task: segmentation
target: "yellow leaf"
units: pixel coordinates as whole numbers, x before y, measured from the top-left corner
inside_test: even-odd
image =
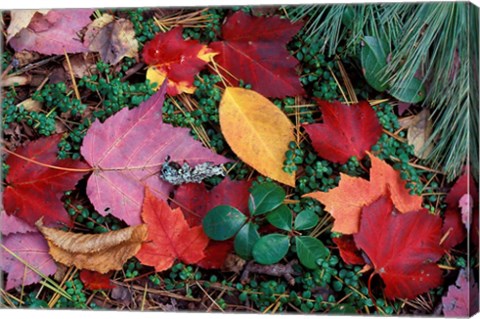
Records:
[[[54,260],[65,265],[69,266],[73,265],[80,269],[86,269],[103,273],[113,270],[120,270],[125,262],[137,253],[141,246],[142,242],[146,240],[147,236],[147,227],[145,224],[129,227],[116,231],[100,234],[82,234],[63,231],[56,229],[43,226],[42,221],[40,220],[35,224],[39,230],[45,237],[50,248],[50,253]]]
[[[220,104],[219,114],[221,130],[228,144],[239,158],[262,174],[287,185],[295,187],[295,175],[283,171],[285,156],[290,141],[294,140],[294,126],[284,113],[270,101],[255,91],[238,88],[227,87],[225,91]]]

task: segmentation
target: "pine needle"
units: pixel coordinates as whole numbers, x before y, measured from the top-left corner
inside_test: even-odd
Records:
[[[37,269],[31,265],[25,260],[16,254],[8,248],[2,244],[0,244],[1,249],[2,248],[23,264],[42,278],[45,280],[41,283],[44,285],[48,288],[57,293],[61,295],[69,300],[73,300],[72,299],[69,294],[67,294],[65,290],[61,287],[54,281]]]
[[[183,13],[180,11],[171,15],[161,16],[161,17],[157,15],[153,18],[155,22],[162,31],[165,32],[173,28],[181,26],[188,28],[206,28],[208,23],[211,22],[211,17],[207,14],[203,14],[209,9],[204,9],[191,12],[187,13]]]

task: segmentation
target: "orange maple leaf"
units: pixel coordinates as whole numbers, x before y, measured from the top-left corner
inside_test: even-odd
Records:
[[[347,234],[352,234],[357,233],[359,229],[361,212],[363,207],[372,203],[382,195],[388,195],[388,189],[391,199],[395,206],[400,212],[404,213],[421,209],[422,197],[409,194],[405,181],[401,179],[399,172],[394,170],[391,166],[369,153],[372,165],[370,172],[370,181],[361,178],[349,176],[341,173],[341,179],[338,187],[327,192],[313,192],[302,196],[316,199],[325,205],[325,210],[331,214],[335,219],[332,231]]]
[[[158,198],[147,188],[143,205],[142,217],[148,228],[148,235],[147,240],[136,255],[140,262],[145,265],[154,266],[157,272],[163,271],[169,269],[177,258],[187,264],[192,264],[197,262],[205,257],[204,251],[207,246],[209,241],[208,237],[204,234],[202,226],[189,227],[180,208],[175,209],[171,209],[166,202]]]

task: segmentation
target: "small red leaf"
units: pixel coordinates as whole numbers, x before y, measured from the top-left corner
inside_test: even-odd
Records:
[[[39,165],[14,156],[10,154],[5,163],[10,166],[9,172],[6,178],[7,185],[5,188],[3,197],[5,209],[8,214],[17,216],[32,226],[43,216],[45,225],[52,225],[58,223],[63,223],[70,226],[72,222],[61,200],[64,192],[74,188],[78,180],[82,178],[85,172],[75,172],[51,168]],[[29,143],[23,147],[19,147],[15,153],[42,163],[55,166],[79,169],[90,167],[82,161],[67,159],[61,160],[57,159],[58,145],[62,136],[58,134],[39,139]]]
[[[426,209],[400,214],[394,207],[390,197],[382,196],[376,201],[362,210],[360,230],[353,237],[358,248],[362,249],[371,261],[376,273],[380,275],[386,285],[385,296],[390,299],[399,298],[412,298],[440,285],[442,281],[442,271],[434,262],[442,257],[443,251],[439,244],[441,232],[441,220],[438,216],[430,215]]]
[[[349,235],[344,235],[341,237],[333,238],[334,243],[336,244],[339,249],[340,255],[343,260],[346,264],[352,265],[356,264],[361,265],[365,264],[365,261],[361,255],[361,251],[357,247],[353,239],[353,236]]]
[[[332,103],[316,99],[319,105],[323,116],[323,123],[303,125],[306,131],[312,141],[312,145],[319,156],[333,162],[343,164],[347,162],[352,156],[356,156],[359,160],[363,158],[371,147],[376,144],[382,133],[382,128],[377,117],[375,112],[367,101],[362,101],[357,104],[348,106],[336,101]]]
[[[216,241],[210,240],[209,244],[205,250],[205,257],[196,263],[201,267],[207,269],[219,269],[223,266],[228,255],[233,249],[233,240],[223,241]]]
[[[192,93],[196,90],[193,84],[195,75],[206,66],[211,57],[216,54],[206,46],[201,44],[196,40],[184,40],[182,35],[183,27],[177,27],[167,32],[157,34],[154,39],[146,43],[142,52],[145,63],[150,66],[147,72],[147,77],[151,82],[155,82],[160,86],[168,78],[167,93],[172,96],[179,94],[183,92]]]
[[[174,261],[178,259],[187,264],[191,264],[199,262],[205,255],[204,251],[208,244],[209,238],[205,235],[201,226],[189,227],[183,216],[182,210],[178,208],[171,210],[164,200],[157,198],[147,187],[146,189],[142,213],[142,217],[148,228],[148,235],[147,242],[144,243],[136,256],[140,261],[144,265],[154,266],[157,272],[163,271],[168,269],[173,265]]]
[[[479,209],[477,208],[478,209],[474,209],[472,219],[473,219],[471,232],[470,235],[470,242],[474,244],[477,248],[479,244]]]
[[[296,96],[304,93],[295,69],[299,62],[289,54],[286,45],[301,28],[303,24],[298,22],[293,24],[287,19],[282,19],[278,16],[266,17],[253,17],[239,10],[228,18],[222,27],[222,37],[224,41],[211,43],[209,47],[220,54],[214,58],[221,67],[218,71],[234,86],[238,86],[239,78],[252,85],[252,89],[267,97],[282,98],[288,96]]]
[[[111,273],[102,274],[98,272],[82,269],[79,274],[81,280],[84,284],[86,289],[93,290],[111,289],[115,287],[115,286],[111,284],[110,279]]]
[[[443,247],[448,250],[454,247],[463,241],[467,234],[466,229],[470,227],[470,219],[473,218],[472,236],[472,240],[476,245],[478,242],[478,235],[476,236],[475,232],[478,231],[478,221],[475,220],[475,214],[478,218],[478,191],[473,178],[469,173],[466,167],[464,174],[459,177],[448,193],[445,199],[447,206],[444,219],[444,224],[442,230],[443,236],[449,232],[445,240],[442,244]]]
[[[447,250],[449,250],[462,242],[465,238],[467,233],[466,229],[462,223],[461,216],[456,209],[447,208],[447,211],[445,212],[444,221],[442,228],[442,238],[445,237],[445,239],[441,245]]]

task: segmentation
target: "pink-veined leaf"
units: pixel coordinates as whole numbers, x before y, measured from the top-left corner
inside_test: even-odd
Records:
[[[218,165],[227,162],[227,159],[202,146],[201,142],[195,140],[190,136],[189,129],[176,127],[162,122],[162,108],[166,87],[165,82],[159,91],[138,107],[131,110],[125,108],[109,118],[103,124],[98,120],[92,124],[83,141],[81,152],[85,159],[95,170],[89,178],[87,186],[87,194],[97,211],[104,216],[109,213],[123,220],[130,225],[137,225],[141,223],[140,215],[146,185],[157,197],[167,200],[174,186],[159,178],[159,172],[167,157],[178,163],[186,162],[191,166],[206,162],[211,162]]]

